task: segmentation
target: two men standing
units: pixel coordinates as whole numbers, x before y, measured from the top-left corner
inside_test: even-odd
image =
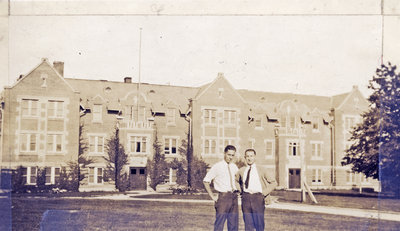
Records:
[[[249,149],[245,151],[245,158],[247,165],[238,170],[236,165],[232,163],[235,155],[236,149],[233,145],[228,145],[224,151],[224,160],[217,163],[211,168],[204,179],[204,184],[207,191],[211,198],[215,201],[216,217],[214,225],[214,230],[223,230],[225,220],[228,220],[228,231],[238,230],[238,193],[240,192],[242,196],[242,209],[245,226],[245,230],[264,230],[265,225],[264,220],[265,202],[265,198],[273,191],[277,184],[274,178],[269,174],[267,170],[261,166],[255,166],[256,153],[254,149]],[[213,181],[215,190],[218,191],[218,197],[214,195],[210,187],[211,180]]]

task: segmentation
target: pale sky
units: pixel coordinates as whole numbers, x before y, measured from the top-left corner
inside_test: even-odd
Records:
[[[20,74],[26,74],[41,62],[41,57],[47,57],[51,61],[65,61],[64,76],[69,78],[100,79],[112,81],[123,81],[124,76],[132,76],[135,83],[138,77],[139,37],[139,28],[142,28],[141,82],[186,86],[200,86],[214,80],[219,72],[223,72],[225,76],[236,89],[245,89],[276,92],[287,92],[330,96],[350,91],[353,85],[358,85],[363,94],[367,96],[367,85],[381,62],[382,20],[379,15],[349,16],[317,16],[312,16],[10,16],[9,21],[9,75],[6,81],[0,82],[3,85],[12,85]]]

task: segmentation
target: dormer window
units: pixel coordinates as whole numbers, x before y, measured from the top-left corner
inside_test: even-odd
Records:
[[[175,108],[168,108],[167,111],[167,124],[172,125],[170,124],[175,124],[175,121],[176,117],[175,119],[176,112]]]
[[[313,116],[312,121],[313,131],[318,131],[319,129],[319,117],[317,116]]]
[[[102,122],[102,105],[100,104],[94,104],[93,109],[93,121],[96,122]]]

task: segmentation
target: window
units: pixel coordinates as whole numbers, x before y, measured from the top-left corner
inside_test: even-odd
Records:
[[[290,128],[295,128],[296,122],[295,116],[291,116],[289,117],[290,119]]]
[[[213,109],[205,109],[203,112],[205,124],[214,125],[216,124],[216,117],[217,111]]]
[[[177,154],[177,139],[175,138],[165,138],[164,149],[164,154],[168,155],[171,154]]]
[[[147,137],[143,136],[130,136],[129,141],[130,146],[129,149],[131,153],[141,153],[143,154],[147,152]]]
[[[37,145],[37,134],[20,134],[20,151],[23,152],[36,152]]]
[[[60,168],[56,167],[46,167],[45,170],[45,183],[48,184],[56,184],[60,179]]]
[[[262,128],[262,116],[263,115],[259,114],[255,116],[255,127],[258,128]]]
[[[38,116],[38,100],[30,99],[22,99],[22,116]]]
[[[266,158],[270,158],[274,156],[275,152],[274,154],[274,142],[271,140],[267,140],[265,141],[266,153]]]
[[[63,138],[63,135],[59,134],[49,134],[51,135],[47,135],[47,152],[62,152],[63,150],[63,146],[62,142]]]
[[[129,120],[133,120],[134,111],[134,107],[130,105],[131,106],[125,106],[125,118]]]
[[[103,169],[100,167],[89,167],[89,184],[102,184],[103,182]]]
[[[281,121],[280,126],[284,128],[285,126],[286,128],[286,115],[284,115],[281,117]]]
[[[345,117],[345,130],[347,131],[351,131],[353,127],[355,124],[355,117]]]
[[[204,154],[216,154],[216,140],[211,139],[207,139],[205,140],[204,149]]]
[[[95,104],[93,107],[93,121],[97,122],[101,122],[102,120],[102,105],[100,104]]]
[[[312,169],[312,183],[322,183],[322,170],[320,169]]]
[[[300,154],[300,146],[298,142],[289,142],[289,156],[299,156]]]
[[[145,119],[146,108],[143,106],[139,106],[138,110],[137,108],[138,112],[138,117],[137,115],[138,120],[136,121],[145,121],[146,117]]]
[[[223,148],[224,148],[228,145],[234,145],[235,147],[235,139],[224,139],[224,144]]]
[[[355,173],[351,172],[353,171],[348,170],[347,172],[346,170],[346,182],[349,184],[355,183]]]
[[[168,108],[167,111],[167,124],[175,124],[175,120],[176,110],[173,108]]]
[[[125,117],[130,120],[144,121],[145,119],[146,108],[143,106],[136,107],[138,106],[136,105],[127,105],[129,106],[125,106],[125,112],[126,116]]]
[[[313,131],[318,131],[319,129],[319,117],[315,116],[313,116],[312,121],[312,125]]]
[[[248,140],[248,148],[250,148],[254,149],[255,141],[255,140],[256,139],[252,138]]]
[[[47,112],[49,118],[62,118],[64,113],[64,102],[62,101],[54,101],[50,100],[48,103],[48,107]]]
[[[321,153],[322,143],[316,142],[311,142],[312,150],[312,159],[321,159],[322,157]]]
[[[24,182],[29,185],[36,185],[37,181],[37,167],[28,167],[26,168],[22,168],[22,178],[23,182]]]
[[[104,154],[104,136],[102,135],[89,135],[89,153],[94,154]]]
[[[236,125],[236,111],[230,110],[225,110],[224,113],[224,124],[229,125]]]

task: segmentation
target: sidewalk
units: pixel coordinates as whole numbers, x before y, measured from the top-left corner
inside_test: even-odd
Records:
[[[335,207],[315,205],[282,202],[278,202],[267,206],[268,209],[276,209],[298,211],[302,212],[319,213],[337,215],[365,218],[385,220],[392,221],[396,221],[400,222],[400,213],[396,212],[380,211],[376,210],[372,210],[349,208]],[[105,199],[116,200],[151,201],[169,202],[176,203],[202,203],[213,204],[214,202],[210,200],[181,199],[172,199],[150,198],[141,198],[135,197],[140,195],[157,194],[153,192],[139,191],[134,193],[130,192],[125,195],[114,195],[91,197],[85,197],[85,199]]]

